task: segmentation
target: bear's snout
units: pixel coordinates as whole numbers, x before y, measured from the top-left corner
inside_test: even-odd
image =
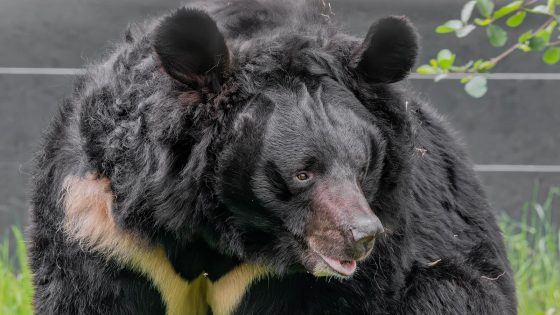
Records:
[[[344,276],[350,275],[354,272],[356,261],[364,260],[372,251],[377,237],[384,231],[383,227],[379,219],[370,208],[361,190],[354,181],[338,181],[319,185],[311,203],[311,217],[306,226],[306,237],[308,245],[311,251],[322,259],[318,260],[317,264],[322,264]],[[345,268],[336,268],[345,265],[351,267]]]
[[[364,259],[371,251],[373,248],[375,240],[378,236],[384,232],[384,229],[380,221],[377,216],[373,215],[366,215],[362,217],[354,218],[355,221],[350,229],[354,241],[353,246],[353,256],[358,260]]]

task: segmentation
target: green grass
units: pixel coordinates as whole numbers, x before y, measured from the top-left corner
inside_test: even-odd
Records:
[[[12,252],[10,249],[10,237],[5,237],[0,246],[0,314],[21,315],[32,314],[32,302],[33,288],[31,282],[31,273],[28,266],[26,252],[26,248],[23,236],[19,229],[13,228],[12,230],[15,247]]]
[[[515,275],[516,285],[519,307],[519,314],[546,315],[560,314],[560,230],[552,224],[552,214],[559,215],[560,207],[560,188],[552,188],[543,202],[539,203],[536,199],[538,186],[533,193],[533,200],[525,204],[522,210],[521,219],[516,221],[504,214],[500,219],[500,226],[504,234],[509,258]]]
[[[522,210],[520,220],[515,220],[505,214],[500,218],[499,223],[504,235],[509,256],[515,275],[520,315],[560,315],[560,230],[551,223],[553,214],[560,215],[560,188],[552,188],[543,202],[539,203],[535,196],[531,202],[526,203]],[[6,236],[0,245],[0,314],[28,315],[33,313],[31,305],[33,290],[31,283],[31,275],[28,267],[24,240],[19,229],[13,228],[10,237]],[[10,239],[15,247],[10,251]],[[538,195],[535,188],[534,196]]]

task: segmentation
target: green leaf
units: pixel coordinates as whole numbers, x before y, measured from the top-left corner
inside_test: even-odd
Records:
[[[456,31],[456,35],[458,38],[462,38],[465,37],[473,31],[476,27],[475,25],[469,24],[460,29]]]
[[[417,73],[422,74],[436,74],[438,73],[437,68],[435,68],[429,65],[423,65],[416,69],[416,71]]]
[[[484,61],[483,59],[479,59],[475,61],[473,67],[473,69],[478,69],[479,67]]]
[[[537,37],[541,38],[544,42],[545,45],[549,43],[551,35],[551,33],[546,30],[541,30],[535,34],[535,37]]]
[[[507,40],[507,33],[504,29],[494,24],[492,24],[488,26],[487,30],[487,34],[490,42],[492,46],[497,47],[502,47],[506,44]]]
[[[559,22],[555,20],[553,21],[545,28],[548,32],[552,33],[558,24]]]
[[[435,29],[436,33],[441,34],[450,33],[455,31],[456,30],[452,28],[444,25],[440,25]]]
[[[494,21],[509,14],[517,10],[522,6],[523,2],[524,1],[514,1],[514,2],[502,7],[494,13],[493,17]]]
[[[452,20],[448,21],[444,24],[437,27],[436,30],[437,33],[448,33],[453,32],[462,28],[463,28],[463,22],[459,20]]]
[[[535,34],[535,36],[543,38],[543,39],[547,45],[550,41],[551,37],[554,30],[558,24],[558,22],[554,21],[552,21],[545,29],[541,30]]]
[[[462,67],[466,69],[467,69],[473,65],[474,61],[470,60],[471,61],[467,62],[468,63],[462,66]]]
[[[450,67],[450,70],[454,72],[460,73],[467,72],[468,69],[473,65],[474,61],[471,60],[466,64],[462,66],[454,66]]]
[[[437,69],[439,68],[439,65],[436,59],[430,59],[430,63],[432,66],[433,67]]]
[[[452,28],[448,27],[444,25],[441,25],[437,27],[435,31],[437,32],[435,33],[441,34],[450,33],[456,31]]]
[[[522,44],[517,47],[524,52],[530,52],[531,50],[531,49],[528,45],[524,44]]]
[[[485,61],[480,64],[479,65],[477,69],[477,70],[485,72],[486,71],[488,71],[495,67],[496,63],[492,61],[488,60],[489,61]]]
[[[466,84],[471,81],[473,77],[471,76],[465,76],[467,77],[463,77],[460,81],[462,84]]]
[[[533,31],[531,30],[528,31],[521,34],[518,40],[518,43],[522,44],[527,42],[533,35]]]
[[[514,28],[520,26],[524,21],[526,17],[527,13],[525,11],[521,11],[519,12],[518,12],[507,19],[506,24],[510,27]]]
[[[541,14],[549,14],[548,9],[549,8],[545,5],[539,5],[535,7],[527,11],[534,13]]]
[[[461,13],[461,20],[466,24],[469,20],[472,15],[472,13],[476,4],[476,1],[473,0],[466,3],[463,7]]]
[[[492,23],[492,19],[488,18],[483,20],[483,19],[478,18],[474,18],[476,19],[474,20],[477,25],[482,26],[486,26]]]
[[[485,95],[488,89],[487,86],[487,80],[485,77],[481,76],[474,76],[465,86],[465,91],[470,95],[475,98],[479,98]]]
[[[560,48],[558,47],[552,47],[548,49],[547,49],[543,56],[543,61],[548,64],[551,65],[553,65],[559,62],[560,60]]]
[[[490,60],[485,60],[479,59],[481,60],[478,60],[474,63],[473,68],[476,72],[486,72],[492,69],[496,64],[496,63]]]
[[[548,0],[547,7],[548,13],[552,15],[554,15],[556,10],[556,0]]]
[[[494,2],[491,0],[476,0],[476,5],[481,15],[487,18],[491,17],[492,14],[494,9]]]
[[[437,56],[437,60],[439,65],[441,69],[446,70],[447,70],[453,65],[454,61],[455,61],[456,55],[451,52],[450,50],[446,49],[444,49],[439,52]]]
[[[441,61],[450,59],[453,55],[453,53],[448,49],[444,49],[440,51],[437,56],[438,63],[441,63]]]
[[[539,51],[543,50],[546,46],[546,44],[545,40],[541,37],[531,37],[533,38],[529,39],[528,46],[534,51]]]

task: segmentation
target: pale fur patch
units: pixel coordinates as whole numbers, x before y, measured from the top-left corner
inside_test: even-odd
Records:
[[[68,176],[64,182],[64,206],[65,212],[64,229],[68,236],[81,244],[85,249],[104,254],[109,259],[113,259],[124,265],[132,268],[148,277],[160,293],[167,307],[167,315],[189,314],[196,315],[205,315],[210,307],[214,315],[228,315],[233,312],[251,283],[267,274],[265,268],[250,264],[241,264],[215,282],[210,281],[202,275],[189,283],[177,274],[167,257],[163,246],[150,244],[139,236],[122,229],[115,223],[112,213],[113,194],[110,189],[110,180],[89,173],[86,177]]]
[[[242,264],[223,276],[215,282],[209,282],[209,289],[206,296],[207,298],[207,302],[210,306],[214,315],[228,315],[232,313],[239,304],[248,287],[255,281],[268,275],[268,270],[264,267],[251,264]]]

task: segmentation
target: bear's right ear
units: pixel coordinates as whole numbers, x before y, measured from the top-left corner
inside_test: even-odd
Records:
[[[393,83],[401,80],[405,78],[413,67],[415,63],[419,48],[418,45],[418,37],[415,29],[406,17],[391,16],[380,20],[371,26],[364,41],[356,54],[356,69],[366,81],[373,83]]]
[[[213,19],[206,13],[200,10],[181,8],[161,22],[155,31],[154,40],[154,48],[160,59],[163,67],[170,76],[183,83],[199,88],[205,86],[211,88],[216,92],[219,88],[229,63],[229,53],[224,38]]]

